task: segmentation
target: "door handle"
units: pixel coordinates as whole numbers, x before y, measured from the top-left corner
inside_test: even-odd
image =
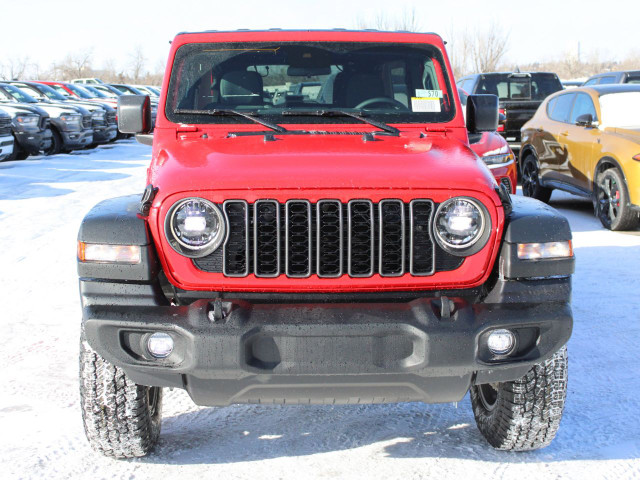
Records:
[[[539,127],[535,129],[536,131],[536,132],[540,133],[544,131],[544,129]]]
[[[569,134],[569,132],[567,131],[563,132],[561,132],[560,135],[564,136],[568,136]]]

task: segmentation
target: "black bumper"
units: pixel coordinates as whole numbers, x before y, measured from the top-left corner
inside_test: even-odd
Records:
[[[45,150],[51,147],[52,135],[51,130],[47,129],[42,131],[33,133],[34,132],[14,132],[17,145],[14,145],[14,149],[18,146],[23,150],[32,155],[38,154],[41,150]]]
[[[442,292],[406,301],[311,303],[265,303],[227,298],[216,302],[209,299],[197,300],[187,306],[167,306],[159,287],[108,282],[81,281],[85,330],[90,345],[110,362],[123,368],[138,384],[184,387],[198,405],[226,405],[232,403],[373,403],[402,401],[449,402],[460,400],[472,384],[517,379],[533,364],[547,358],[568,341],[572,328],[572,314],[569,306],[570,278],[545,280],[499,282],[484,302],[472,296],[448,297],[450,310],[443,307]],[[515,352],[508,357],[495,357],[486,347],[487,332],[496,328],[508,328],[515,332],[518,340]],[[154,360],[146,350],[146,341],[151,332],[169,332],[175,340],[174,352],[166,359]]]
[[[63,145],[63,149],[78,149],[83,148],[92,144],[94,140],[94,134],[92,129],[85,129],[81,131],[62,131],[60,132],[62,139]]]
[[[107,143],[116,138],[117,133],[118,133],[116,125],[111,125],[109,126],[102,126],[94,127],[93,142],[98,144],[102,144]]]

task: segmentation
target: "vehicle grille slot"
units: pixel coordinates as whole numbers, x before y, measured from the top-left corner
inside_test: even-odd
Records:
[[[383,200],[378,204],[379,216],[379,274],[383,276],[400,276],[404,274],[405,270],[405,220],[404,205],[402,201],[398,200]]]
[[[432,201],[428,200],[413,200],[409,205],[410,229],[411,234],[409,251],[410,273],[416,276],[423,276],[435,274],[435,253],[433,241],[431,234],[431,224],[434,211],[434,205]]]
[[[368,277],[372,275],[374,270],[374,214],[372,201],[366,200],[351,200],[348,205],[348,274],[353,277]]]
[[[317,236],[317,263],[316,267],[318,276],[328,278],[340,277],[343,273],[343,227],[342,202],[335,200],[319,200],[316,206]]]
[[[289,200],[285,206],[285,272],[288,277],[307,277],[311,275],[312,261],[312,212],[310,202],[305,200]]]
[[[230,200],[223,203],[223,212],[226,218],[228,231],[227,237],[223,247],[223,254],[224,260],[223,273],[228,276],[238,276],[243,277],[249,274],[249,208],[246,201],[238,200]]]
[[[274,200],[259,200],[254,203],[254,272],[257,277],[277,277],[280,273],[280,213],[279,204]]]

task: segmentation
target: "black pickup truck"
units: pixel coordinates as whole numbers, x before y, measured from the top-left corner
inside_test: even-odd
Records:
[[[518,154],[521,140],[520,129],[526,122],[532,118],[542,101],[549,95],[564,89],[556,73],[540,72],[503,72],[499,73],[487,73],[470,75],[460,78],[456,85],[469,94],[493,94],[499,97],[499,111],[506,116],[506,123],[500,126],[499,131],[506,139],[514,153]]]

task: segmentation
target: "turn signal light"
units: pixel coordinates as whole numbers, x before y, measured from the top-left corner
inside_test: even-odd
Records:
[[[539,243],[530,243],[518,244],[517,249],[517,255],[520,260],[532,260],[558,258],[565,258],[573,256],[572,242],[570,241]]]
[[[136,264],[141,263],[141,251],[140,246],[132,245],[93,244],[82,242],[78,242],[78,250],[77,254],[80,262],[111,263]]]

